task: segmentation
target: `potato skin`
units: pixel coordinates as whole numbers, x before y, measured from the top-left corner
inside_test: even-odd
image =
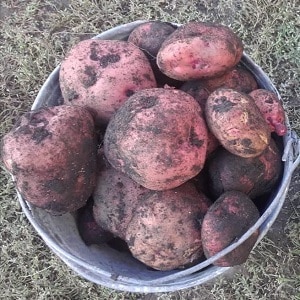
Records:
[[[109,241],[114,238],[113,234],[105,230],[98,225],[94,218],[93,213],[93,200],[89,199],[86,205],[81,208],[77,211],[77,227],[80,235],[85,244],[89,246],[90,245],[95,244],[100,245]]]
[[[149,58],[152,57],[156,57],[156,56],[163,42],[169,35],[175,31],[176,27],[169,23],[160,21],[150,21],[141,24],[138,26],[129,34],[128,41],[136,45],[147,53],[149,54]]]
[[[201,231],[203,248],[205,256],[209,258],[224,249],[239,238],[251,228],[260,217],[258,210],[249,197],[242,193],[237,191],[228,191],[221,195],[209,208],[203,219]],[[257,230],[243,243],[232,251],[214,263],[217,266],[227,267],[241,264],[246,261],[257,239],[259,232]]]
[[[126,240],[130,250],[134,257],[151,267],[158,270],[170,270],[183,267],[196,262],[201,258],[203,254],[201,238],[201,223],[203,218],[211,203],[209,199],[204,194],[198,193],[194,186],[190,183],[186,183],[172,190],[160,191],[152,191],[142,200],[137,208],[131,221],[128,226],[126,233]]]
[[[94,218],[99,226],[104,229],[123,239],[125,238],[125,231],[132,217],[133,212],[138,204],[139,198],[145,193],[149,191],[149,190],[138,184],[125,174],[113,168],[108,162],[101,152],[99,155],[102,161],[100,170],[98,172],[97,183],[92,195],[94,200],[93,213]]]
[[[207,99],[210,93],[205,84],[203,80],[191,80],[193,81],[188,81],[183,84],[180,88],[180,90],[184,91],[190,95],[197,101],[201,108],[203,112],[205,111],[205,107],[206,105]],[[210,130],[208,130],[207,135],[208,142],[207,149],[207,157],[208,157],[217,149],[220,144],[216,137],[214,135]],[[205,114],[204,117],[205,119]]]
[[[236,90],[220,88],[210,94],[207,100],[205,110],[206,120],[209,128],[219,141],[227,150],[236,155],[243,157],[254,157],[260,155],[266,148],[270,142],[271,134],[268,126],[260,111],[251,97],[246,94],[235,91]]]
[[[159,50],[161,46],[164,41],[169,35],[175,31],[176,27],[171,24],[167,22],[157,21],[150,21],[139,25],[131,32],[128,38],[128,42],[132,43],[141,49],[146,55],[150,63],[155,76],[158,87],[164,87],[166,83],[169,86],[176,87],[180,87],[182,84],[182,82],[171,78],[161,72],[156,62],[156,57]]]
[[[243,44],[237,35],[228,27],[221,25],[202,22],[189,22],[177,28],[163,43],[157,55],[157,63],[162,72],[168,76],[175,79],[184,81],[203,78],[210,78],[220,76],[235,66],[241,59],[243,51]]]
[[[71,49],[61,63],[59,78],[60,85],[65,104],[85,106],[94,110],[96,114],[96,124],[102,126],[107,124],[111,116],[122,104],[128,97],[138,90],[155,87],[157,86],[155,78],[149,62],[142,50],[127,41],[89,39],[80,42]]]
[[[14,177],[17,189],[27,201],[36,206],[54,213],[62,213],[74,211],[83,206],[91,194],[95,185],[96,177],[97,142],[93,117],[86,108],[64,105],[47,108],[43,108],[25,113],[8,134],[4,136],[1,151],[4,164],[7,169]]]
[[[227,72],[221,76],[205,80],[204,83],[205,88],[211,93],[212,92],[219,88],[226,88],[233,89],[239,92],[248,93],[258,88],[258,85],[253,75],[246,69],[239,65],[233,69]]]
[[[270,128],[271,132],[276,132],[280,136],[284,136],[287,131],[287,127],[285,124],[285,114],[284,109],[280,100],[275,93],[264,89],[256,89],[249,93],[249,96],[251,96],[263,115]]]
[[[143,186],[149,189],[158,190],[170,189],[179,186],[200,172],[205,162],[207,146],[207,130],[200,106],[191,96],[179,90],[171,89],[156,88],[137,92],[126,101],[122,107],[118,110],[109,123],[104,138],[104,149],[105,155],[113,167],[124,173]]]
[[[233,190],[240,191],[248,195],[252,199],[253,199],[270,192],[278,182],[279,179],[282,173],[282,167],[281,154],[273,139],[271,139],[270,143],[264,151],[259,156],[252,158],[244,158],[233,154],[223,148],[217,150],[209,161],[207,165],[210,190],[212,194],[215,198],[219,197],[223,192]]]

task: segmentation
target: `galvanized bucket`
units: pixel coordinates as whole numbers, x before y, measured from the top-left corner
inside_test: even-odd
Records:
[[[41,209],[32,206],[18,194],[19,201],[25,214],[38,233],[53,252],[57,254],[67,265],[81,276],[94,283],[118,290],[145,293],[176,291],[202,284],[222,274],[232,268],[212,266],[212,263],[241,244],[259,228],[259,237],[257,243],[263,238],[273,224],[281,209],[287,193],[293,172],[300,161],[300,141],[296,134],[291,129],[287,119],[288,133],[281,139],[284,148],[282,157],[284,168],[282,177],[280,182],[270,197],[268,205],[255,225],[238,240],[216,255],[194,266],[183,270],[165,271],[154,271],[135,259],[128,253],[120,252],[106,244],[102,246],[87,246],[80,237],[77,228],[74,215],[69,213],[59,216],[53,216]],[[50,75],[42,87],[31,108],[35,109],[45,106],[59,105],[62,99],[58,78],[60,69],[59,65]],[[276,89],[270,80],[260,67],[254,63],[248,55],[244,53],[242,63],[255,77],[261,87],[275,92],[280,97]],[[98,39],[116,39],[125,40],[134,28],[145,21],[138,21],[116,27],[95,36]]]

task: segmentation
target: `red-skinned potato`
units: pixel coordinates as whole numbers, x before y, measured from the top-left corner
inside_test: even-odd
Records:
[[[109,123],[104,138],[104,149],[105,155],[112,166],[118,170],[125,173],[134,180],[148,189],[157,190],[171,189],[180,185],[192,178],[200,172],[205,162],[207,147],[207,130],[201,109],[195,99],[183,91],[172,89],[157,88],[140,91],[131,96],[115,114]]]
[[[218,149],[213,156],[208,162],[208,174],[210,190],[212,194],[215,198],[219,197],[223,192],[233,190],[241,191],[246,194],[252,199],[270,192],[276,185],[282,173],[282,167],[281,154],[274,140],[271,139],[270,143],[264,151],[259,156],[251,158],[245,158],[233,154],[223,148]]]
[[[209,208],[203,219],[201,231],[202,241],[204,253],[207,258],[211,257],[227,247],[238,239],[251,228],[260,217],[258,209],[256,207],[249,197],[242,193],[237,191],[228,191],[221,195]],[[257,229],[247,240],[228,254],[217,260],[213,265],[225,267],[240,265],[246,261],[257,239],[259,234]]]
[[[191,81],[186,81],[179,89],[189,94],[194,97],[197,102],[198,102],[204,112],[205,105],[210,93],[210,92],[206,86],[204,80],[189,80]]]
[[[167,22],[157,21],[151,21],[140,24],[129,34],[128,41],[132,43],[141,49],[145,53],[149,60],[157,82],[158,87],[164,87],[166,83],[168,86],[177,87],[181,86],[182,82],[169,77],[160,71],[157,65],[156,61],[156,57],[159,50],[161,46],[164,41],[169,35],[175,31],[176,27],[171,24]]]
[[[206,120],[209,128],[219,141],[227,150],[236,155],[243,157],[254,157],[260,155],[266,148],[270,142],[271,134],[269,127],[259,109],[252,98],[246,94],[235,91],[236,90],[220,88],[210,94],[207,100],[205,111]]]
[[[163,42],[169,35],[175,31],[176,27],[169,23],[160,21],[151,21],[140,24],[131,32],[127,40],[137,46],[147,54],[149,55],[149,58],[155,58]]]
[[[184,91],[190,95],[197,101],[201,108],[203,112],[205,111],[205,107],[206,105],[207,99],[210,93],[208,89],[206,87],[203,80],[195,80],[191,81],[188,81],[183,84],[180,88],[180,90]],[[217,149],[220,144],[216,137],[214,135],[210,130],[208,130],[207,135],[207,157]],[[204,117],[205,119],[205,114]]]
[[[233,69],[225,73],[224,75],[206,80],[205,80],[203,84],[210,93],[214,91],[219,88],[226,88],[233,89],[237,91],[245,93],[249,93],[254,90],[258,88],[258,85],[253,75],[246,69],[242,66],[238,65]]]
[[[101,228],[95,220],[93,214],[93,202],[90,198],[86,205],[77,211],[77,225],[79,233],[82,239],[86,245],[90,245],[95,244],[100,245],[109,241],[114,238],[113,234]]]
[[[201,226],[202,220],[212,202],[202,193],[198,193],[192,183],[186,183],[172,190],[158,191],[152,191],[146,194],[135,211],[133,217],[128,226],[126,233],[126,240],[133,256],[144,263],[148,266],[158,270],[170,270],[187,266],[199,261],[203,254],[201,238]]]
[[[241,58],[243,53],[243,45],[239,37],[228,27],[221,25],[202,22],[189,22],[177,28],[173,33],[169,35],[163,43],[157,55],[157,64],[163,73],[172,78],[183,81],[204,78],[210,78],[220,76],[237,65]]]
[[[123,239],[125,238],[125,231],[132,217],[133,212],[138,203],[140,196],[149,191],[149,190],[138,184],[125,174],[113,168],[108,162],[104,156],[103,152],[99,150],[99,160],[101,160],[99,168],[96,186],[92,196],[94,200],[93,213],[94,218],[99,226],[104,229]]]
[[[74,211],[85,205],[94,188],[96,181],[97,140],[95,132],[95,126],[93,117],[87,109],[81,107],[62,105],[53,107],[43,108],[25,113],[19,120],[8,134],[3,138],[1,150],[2,158],[5,166],[14,177],[17,189],[27,201],[36,206],[54,213],[62,213]]]
[[[278,136],[283,136],[287,133],[287,128],[285,124],[285,114],[284,109],[282,103],[276,94],[270,91],[263,89],[257,89],[248,94],[254,99],[254,101],[262,113],[264,117],[270,128],[271,132],[276,132]]]
[[[96,114],[96,123],[101,126],[106,125],[114,112],[121,106],[124,101],[136,91],[157,86],[155,78],[149,62],[142,50],[127,41],[89,39],[80,42],[73,47],[62,61],[59,74],[59,81],[65,104],[85,106],[94,110]]]

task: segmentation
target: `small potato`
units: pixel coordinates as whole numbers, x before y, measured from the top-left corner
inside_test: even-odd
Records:
[[[237,35],[228,27],[221,25],[202,22],[189,22],[177,28],[173,33],[169,35],[163,43],[157,55],[157,64],[163,73],[172,78],[183,81],[205,78],[210,78],[222,75],[237,65],[241,58],[243,53],[243,44]]]
[[[3,140],[1,152],[4,163],[7,169],[14,177],[17,189],[27,201],[36,206],[47,210],[53,213],[62,213],[75,211],[84,205],[92,193],[96,183],[97,157],[97,142],[94,119],[87,109],[76,106],[61,105],[53,107],[43,108],[25,113]]]
[[[94,218],[99,226],[104,229],[123,239],[125,238],[125,233],[126,229],[141,195],[149,191],[149,190],[138,184],[125,174],[114,169],[107,161],[101,152],[99,155],[102,161],[97,180],[96,186],[92,196],[94,200],[93,213]]]
[[[269,126],[271,132],[276,132],[280,136],[284,136],[287,131],[287,127],[285,123],[285,114],[284,109],[282,103],[275,93],[264,89],[257,89],[248,94],[254,99],[254,101],[262,113],[265,119]]]
[[[138,90],[155,87],[157,86],[155,78],[149,62],[142,50],[127,41],[89,39],[80,42],[73,47],[67,54],[61,64],[59,75],[59,81],[65,104],[83,106],[88,107],[94,111],[96,115],[96,124],[100,126],[105,126],[114,112],[119,108],[126,99]]]
[[[201,109],[195,99],[183,91],[172,89],[157,88],[137,92],[126,101],[122,107],[118,110],[109,123],[104,138],[104,147],[105,155],[113,167],[126,174],[141,185],[151,190],[162,190],[174,188],[189,180],[200,172],[205,162],[207,147],[207,129]]]
[[[152,191],[142,200],[134,213],[133,217],[128,226],[126,233],[126,240],[130,250],[134,257],[151,267],[158,270],[170,270],[187,266],[199,261],[203,254],[201,238],[201,226],[202,220],[212,202],[202,193],[198,193],[192,183],[186,183],[172,190],[160,191]]]
[[[228,191],[221,195],[209,208],[203,219],[201,232],[203,248],[205,256],[209,258],[216,254],[237,240],[253,226],[259,218],[259,211],[248,196],[238,191]],[[213,265],[225,267],[240,265],[246,261],[257,239],[259,232],[257,230],[243,243],[228,254],[215,262]]]
[[[245,158],[233,154],[223,148],[218,149],[214,154],[213,158],[208,163],[208,172],[209,184],[212,195],[217,198],[225,191],[235,190],[243,192],[253,199],[270,192],[276,185],[282,173],[282,167],[281,154],[273,139],[271,139],[270,143],[264,151],[259,156],[251,158]]]
[[[129,34],[128,41],[136,45],[147,54],[149,55],[149,58],[155,58],[161,46],[161,45],[168,36],[175,31],[176,27],[171,24],[167,22],[157,21],[150,21],[141,24],[138,26]]]
[[[236,66],[235,68],[227,72],[223,75],[219,77],[212,78],[204,81],[204,86],[210,93],[214,91],[219,88],[226,88],[233,89],[239,92],[248,93],[258,88],[258,85],[254,77],[248,70],[241,66]]]
[[[207,100],[205,111],[206,120],[209,128],[219,141],[227,150],[236,155],[243,157],[254,157],[260,155],[266,148],[270,142],[271,134],[267,123],[251,97],[246,94],[235,91],[236,90],[220,88],[210,94]]]
[[[113,234],[105,230],[98,225],[93,216],[93,201],[89,200],[85,206],[81,208],[77,211],[77,225],[79,233],[82,239],[85,243],[86,245],[90,245],[95,244],[100,245],[109,241],[113,239]]]
[[[188,81],[183,84],[180,89],[181,90],[187,93],[193,97],[199,104],[203,112],[205,111],[205,107],[206,105],[207,99],[210,93],[205,84],[203,80],[195,80],[191,81]],[[208,130],[207,139],[208,139],[207,152],[207,157],[217,149],[220,144],[216,137],[214,135],[210,130]],[[204,117],[205,119],[205,114]]]
[[[181,86],[182,82],[171,78],[161,72],[157,65],[156,60],[157,54],[161,46],[164,41],[169,35],[175,31],[176,27],[171,24],[167,22],[157,21],[150,21],[141,24],[134,29],[130,34],[128,38],[128,42],[132,43],[141,49],[145,53],[149,60],[157,82],[158,87],[164,87],[166,83],[168,86],[177,87]]]
[[[198,102],[204,112],[205,108],[206,102],[211,92],[209,90],[205,84],[205,81],[203,80],[189,80],[191,81],[186,81],[179,89],[189,94]]]

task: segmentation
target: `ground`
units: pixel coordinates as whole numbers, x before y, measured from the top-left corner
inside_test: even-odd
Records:
[[[120,24],[140,19],[157,19],[181,23],[196,19],[223,23],[234,29],[242,39],[245,45],[245,50],[265,71],[279,90],[292,128],[299,134],[300,130],[299,71],[300,64],[299,41],[299,6],[296,1],[270,1],[264,0],[230,1],[167,1],[161,0],[149,3],[145,1],[79,1],[5,0],[0,2],[0,21],[1,25],[0,38],[0,138],[9,130],[19,116],[30,108],[42,84],[50,73],[59,63],[66,52],[74,43]],[[0,187],[1,261],[0,285],[1,289],[0,299],[118,299],[206,299],[276,299],[300,299],[300,271],[299,256],[300,252],[299,207],[300,185],[299,168],[295,170],[284,205],[277,219],[266,236],[252,252],[247,262],[243,265],[233,269],[230,273],[206,284],[174,293],[152,294],[147,295],[119,292],[101,287],[82,279],[63,263],[48,249],[27,220],[18,203],[11,178],[1,165]]]

